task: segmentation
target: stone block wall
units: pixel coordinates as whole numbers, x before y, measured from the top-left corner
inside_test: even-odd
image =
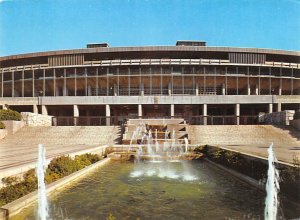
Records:
[[[0,129],[0,140],[4,138],[7,134],[7,130],[5,129]]]
[[[52,116],[45,115],[39,114],[28,112],[23,112],[21,113],[23,121],[27,124],[26,125],[31,127],[38,126],[52,126]]]
[[[265,124],[282,125],[290,125],[290,121],[293,120],[295,112],[294,110],[285,110],[285,111],[269,113],[267,114],[263,114],[259,116],[259,121],[264,123]]]
[[[7,134],[13,134],[15,133],[20,129],[25,126],[25,122],[21,121],[17,121],[9,120],[7,121],[2,121],[5,125],[5,130],[7,130]]]

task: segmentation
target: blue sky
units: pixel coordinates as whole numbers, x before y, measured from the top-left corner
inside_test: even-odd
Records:
[[[300,0],[160,0],[110,0],[105,1],[97,0],[0,0],[0,56],[23,53],[52,50],[84,48],[88,42],[107,42],[112,46],[166,45],[175,45],[176,40],[206,40],[209,46],[225,46],[271,48],[275,49],[300,50]]]

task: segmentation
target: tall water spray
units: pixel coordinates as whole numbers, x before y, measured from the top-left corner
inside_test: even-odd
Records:
[[[188,140],[185,136],[184,138],[185,146],[185,151],[187,154],[188,150]]]
[[[48,217],[48,205],[46,193],[46,188],[44,179],[46,166],[46,151],[43,145],[39,143],[38,148],[38,159],[37,168],[36,173],[37,171],[38,185],[38,216],[39,220],[46,220]]]
[[[279,190],[279,173],[274,164],[278,161],[277,160],[273,151],[273,142],[268,149],[268,167],[269,165],[268,172],[268,177],[266,186],[266,190],[267,194],[265,202],[265,213],[264,211],[265,220],[275,220],[277,216],[278,203],[278,199],[277,194]]]

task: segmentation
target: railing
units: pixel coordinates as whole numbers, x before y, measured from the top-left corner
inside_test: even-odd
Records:
[[[149,116],[137,117],[139,116],[113,116],[109,117],[101,116],[81,116],[77,117],[67,116],[58,116],[52,118],[52,125],[55,126],[104,126],[119,125],[123,125],[129,119],[135,119],[140,118],[145,119],[149,118],[153,119],[154,118],[161,119],[182,118],[181,116],[177,117],[165,116],[161,117]],[[195,125],[237,125],[235,124],[244,125],[252,125],[259,124],[258,116],[205,116],[199,115],[201,116],[195,116],[183,118],[188,124]]]
[[[270,66],[275,67],[296,68],[300,68],[300,63],[293,63],[277,62],[267,61],[263,64],[250,64],[232,63],[228,60],[214,59],[134,59],[130,60],[107,60],[89,61],[85,61],[83,65],[67,65],[70,66],[117,66],[140,65],[243,65],[252,66],[250,65],[259,66]],[[40,69],[55,68],[46,64],[33,64],[35,65],[16,66],[1,68],[3,72],[20,71],[25,70]],[[60,66],[63,67],[68,67],[66,66]]]
[[[243,125],[254,125],[259,124],[258,116],[193,116],[188,119],[187,118],[187,123],[191,124],[192,125],[238,125],[236,124]]]
[[[119,125],[123,125],[129,117],[125,116],[113,116],[109,117],[101,116],[81,116],[77,117],[67,116],[59,116],[55,117],[52,117],[52,125],[55,126],[106,126]],[[129,118],[137,118],[132,116]]]

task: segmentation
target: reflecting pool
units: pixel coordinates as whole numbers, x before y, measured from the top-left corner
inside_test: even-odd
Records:
[[[50,215],[51,219],[105,219],[111,214],[117,219],[221,219],[263,219],[265,195],[264,193],[242,182],[221,170],[212,166],[206,162],[192,161],[184,161],[180,162],[147,162],[136,164],[128,162],[111,162],[85,177],[85,178],[65,189],[56,195],[49,196]],[[33,205],[23,210],[23,212],[11,219],[36,219],[37,205]],[[287,210],[284,215],[290,215],[292,211]]]

